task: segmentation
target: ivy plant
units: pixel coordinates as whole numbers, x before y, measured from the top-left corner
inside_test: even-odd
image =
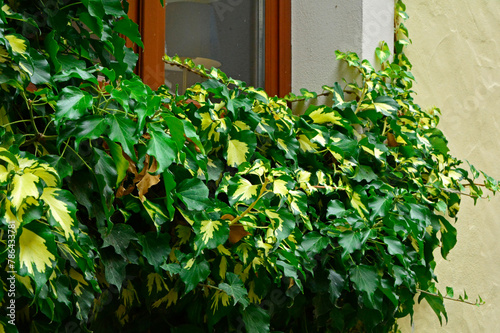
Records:
[[[436,289],[435,248],[445,258],[458,240],[452,221],[458,213],[462,196],[481,198],[485,189],[495,193],[499,182],[450,155],[443,133],[438,129],[439,109],[424,110],[413,101],[411,65],[403,51],[409,36],[402,20],[406,18],[404,3],[397,1],[397,41],[393,55],[385,43],[375,50],[382,66],[379,71],[353,53],[337,52],[337,58],[352,67],[359,79],[352,83],[325,85],[322,94],[304,90],[281,99],[230,77],[218,70],[195,66],[192,61],[166,56],[165,62],[198,74],[202,80],[181,94],[164,86],[154,91],[132,72],[138,56],[125,46],[124,36],[142,47],[136,24],[126,17],[128,2],[118,0],[52,1],[0,1],[0,80],[1,88],[0,147],[0,216],[2,240],[1,304],[16,304],[15,327],[8,313],[0,313],[0,332],[111,332],[223,332],[227,331],[274,332],[386,332],[397,329],[397,319],[412,314],[416,299],[428,301],[440,320],[447,319],[443,301],[453,293],[451,287],[445,296]],[[319,94],[330,96],[330,105],[310,105],[299,115],[290,108],[297,102],[316,98]],[[17,281],[14,296],[6,291],[12,273]]]

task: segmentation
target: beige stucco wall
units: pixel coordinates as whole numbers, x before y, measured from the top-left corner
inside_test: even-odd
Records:
[[[415,89],[418,94],[416,100],[423,107],[438,106],[442,111],[441,127],[448,139],[452,154],[473,164],[495,178],[500,180],[500,0],[406,0],[410,19],[407,24],[413,43],[407,52],[414,65],[414,73],[418,82]],[[406,320],[403,332],[500,332],[500,196],[488,201],[482,201],[474,208],[471,200],[464,198],[458,221],[458,244],[449,256],[449,261],[439,261],[437,271],[442,291],[447,286],[453,286],[456,291],[466,290],[472,300],[479,294],[486,302],[482,307],[474,307],[450,301],[445,302],[448,311],[449,323],[441,327],[437,318],[425,303],[416,309],[413,331]]]

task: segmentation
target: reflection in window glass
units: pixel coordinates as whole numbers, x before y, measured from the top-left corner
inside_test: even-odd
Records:
[[[171,56],[175,55],[192,58],[196,64],[201,64],[209,68],[213,66],[219,68],[233,78],[245,81],[254,86],[263,86],[264,26],[264,19],[263,15],[264,5],[264,0],[167,0],[165,8],[166,12],[166,53]],[[194,74],[186,72],[179,68],[166,65],[165,72],[166,84],[174,89],[177,84],[181,91],[201,79]]]

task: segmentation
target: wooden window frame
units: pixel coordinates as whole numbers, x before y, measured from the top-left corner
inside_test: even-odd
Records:
[[[265,90],[271,96],[277,95],[282,97],[291,91],[291,0],[266,0],[265,5]],[[153,89],[156,89],[165,82],[164,65],[162,59],[164,55],[165,31],[165,11],[162,7],[159,0],[129,0],[129,17],[138,24],[144,46],[144,49],[136,49],[139,53],[139,61],[135,72]]]

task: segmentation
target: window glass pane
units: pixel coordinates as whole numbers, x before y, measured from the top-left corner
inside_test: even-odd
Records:
[[[202,64],[208,68],[213,66],[221,69],[233,78],[245,81],[254,86],[263,86],[264,25],[264,0],[259,0],[167,0],[165,8],[166,12],[166,55],[192,58],[196,64]],[[202,79],[194,74],[185,72],[178,68],[166,64],[165,70],[166,84],[174,88],[177,83],[181,90]]]

